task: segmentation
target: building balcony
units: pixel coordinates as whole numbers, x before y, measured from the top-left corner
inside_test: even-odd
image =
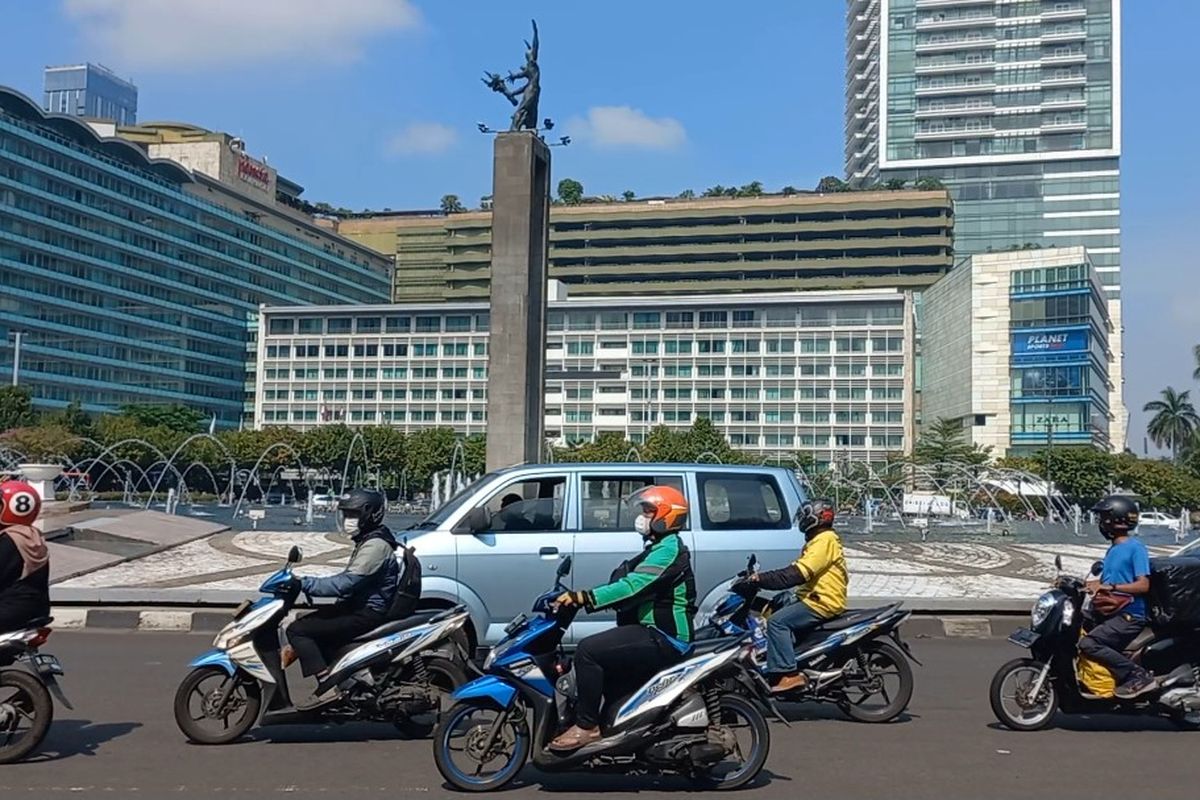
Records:
[[[1086,32],[1083,30],[1055,33],[1043,33],[1041,37],[1041,41],[1047,43],[1052,43],[1078,41],[1082,41],[1086,40]]]
[[[990,7],[994,5],[993,0],[916,0],[915,5],[917,9],[932,8],[960,7],[977,6],[985,6]]]
[[[1082,85],[1086,85],[1086,75],[1076,75],[1061,77],[1043,77],[1040,83],[1044,87]]]
[[[1054,21],[1076,19],[1084,19],[1087,15],[1086,9],[1080,5],[1080,7],[1063,10],[1056,10],[1048,9],[1042,11],[1041,15],[1042,21]]]
[[[920,43],[915,46],[916,53],[924,53],[973,49],[990,49],[996,45],[996,39],[991,35],[969,38],[963,38],[945,41]]]
[[[993,92],[998,86],[991,80],[987,82],[977,83],[960,83],[940,86],[916,87],[915,92],[916,97],[923,97],[946,96],[966,94],[983,94]]]
[[[1085,52],[1055,55],[1043,55],[1040,60],[1043,65],[1051,65],[1084,63],[1088,60]]]
[[[995,61],[982,61],[958,62],[943,64],[933,64],[917,65],[915,71],[917,75],[942,74],[961,72],[990,71],[995,68]]]
[[[977,127],[922,131],[918,130],[915,134],[915,138],[919,141],[925,141],[949,139],[967,139],[995,136],[996,130],[989,126],[981,128]]]
[[[994,25],[997,19],[994,14],[990,14],[943,18],[932,16],[916,19],[916,31],[945,30],[972,27],[984,27]]]
[[[1078,98],[1074,99],[1053,101],[1043,101],[1040,108],[1044,110],[1049,110],[1086,108],[1086,98]]]
[[[1087,127],[1086,121],[1048,122],[1042,121],[1041,128],[1041,132],[1057,132],[1086,131]]]
[[[935,108],[920,108],[914,113],[917,119],[974,115],[988,115],[994,112],[994,106],[989,103],[984,105],[976,104],[967,105],[965,104],[951,105]]]

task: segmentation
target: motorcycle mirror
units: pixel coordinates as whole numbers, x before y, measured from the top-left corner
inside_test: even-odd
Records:
[[[753,571],[757,563],[757,559],[756,554],[751,554],[748,559],[747,568],[747,573],[753,572]]]
[[[1103,570],[1103,561],[1098,560],[1093,563],[1091,570],[1091,574],[1095,576],[1101,575]]]
[[[571,569],[572,557],[567,554],[559,563],[556,573],[558,578],[562,578],[569,574]]]
[[[287,561],[288,565],[292,565],[300,563],[302,559],[302,552],[298,546],[293,545],[288,552]]]
[[[1061,555],[1056,555],[1054,561],[1054,565],[1057,572],[1061,573],[1063,569],[1063,564],[1062,560]]]

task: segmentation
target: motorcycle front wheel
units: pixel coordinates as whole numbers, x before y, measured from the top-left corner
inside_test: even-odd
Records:
[[[505,786],[518,775],[529,755],[532,741],[524,715],[503,710],[490,703],[468,700],[457,704],[442,716],[434,735],[433,743],[435,763],[442,777],[460,791],[475,792],[495,791]]]
[[[24,758],[41,744],[47,733],[53,718],[53,704],[46,686],[34,675],[21,669],[1,669],[0,674],[0,764],[13,763]]]
[[[1049,674],[1036,697],[1032,696],[1032,689],[1046,665],[1034,659],[1020,658],[1012,660],[1001,666],[993,678],[989,692],[989,698],[992,710],[998,721],[1010,729],[1018,731],[1032,731],[1044,729],[1050,725],[1058,708],[1058,694]]]
[[[245,735],[257,721],[261,702],[261,692],[257,682],[241,676],[229,676],[225,670],[214,666],[196,668],[186,676],[177,690],[174,701],[174,714],[177,725],[183,734],[193,743],[209,745],[233,742]]]

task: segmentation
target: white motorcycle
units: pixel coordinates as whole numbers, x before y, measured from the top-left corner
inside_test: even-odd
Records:
[[[298,709],[292,702],[280,660],[280,627],[302,590],[291,568],[301,560],[299,548],[292,547],[284,567],[266,579],[259,590],[268,596],[241,604],[230,623],[215,636],[214,648],[190,662],[191,672],[184,678],[175,695],[174,708],[176,723],[189,740],[203,744],[221,744],[238,740],[255,725],[373,721],[392,722],[405,737],[426,737],[436,724],[443,700],[466,680],[467,656],[461,629],[470,616],[462,606],[438,612],[419,613],[385,624],[357,638],[334,654],[334,665],[315,691],[320,696],[339,686],[343,692],[320,706]]]
[[[42,743],[52,722],[54,709],[51,694],[68,709],[73,708],[57,684],[56,677],[64,674],[57,657],[37,652],[52,632],[48,626],[54,619],[48,617],[31,621],[27,628],[0,634],[0,764],[12,763],[24,758]]]

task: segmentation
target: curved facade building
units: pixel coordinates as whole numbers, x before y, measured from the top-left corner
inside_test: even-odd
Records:
[[[76,400],[92,411],[112,410],[125,403],[182,403],[205,410],[225,425],[237,424],[243,414],[247,366],[259,304],[321,304],[383,302],[389,297],[389,259],[315,225],[309,217],[264,197],[166,160],[149,158],[142,148],[122,138],[101,138],[85,123],[67,116],[46,114],[25,96],[0,86],[0,373],[31,389],[39,407],[59,407]]]

